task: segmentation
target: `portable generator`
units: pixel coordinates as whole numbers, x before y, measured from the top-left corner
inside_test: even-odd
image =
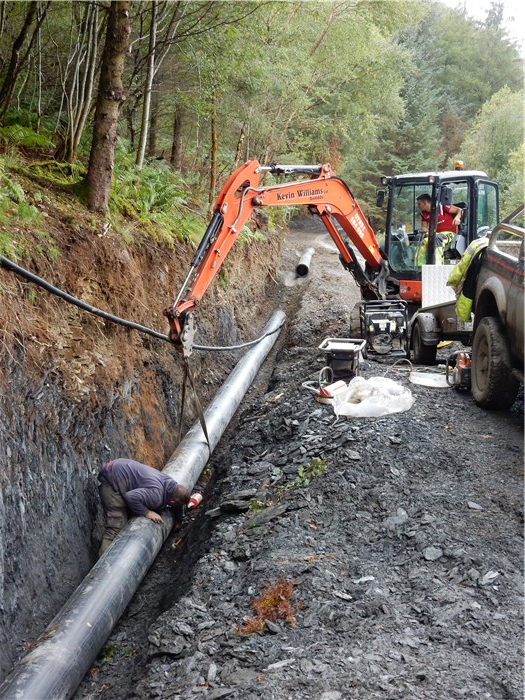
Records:
[[[406,301],[400,300],[374,300],[360,303],[360,326],[362,338],[366,341],[365,349],[367,354],[370,353],[378,355],[392,355],[409,358],[408,321],[408,305]]]
[[[326,364],[331,369],[333,380],[341,379],[350,380],[359,373],[359,363],[363,355],[365,344],[364,340],[360,339],[336,338],[326,338],[318,348],[326,353]]]

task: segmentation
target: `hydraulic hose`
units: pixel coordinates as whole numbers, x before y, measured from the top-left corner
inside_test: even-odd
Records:
[[[169,341],[168,336],[160,333],[141,325],[121,318],[108,313],[81,300],[54,286],[42,278],[21,267],[12,261],[0,255],[0,261],[1,265],[45,289],[49,292],[82,309],[117,324],[125,326],[142,332],[159,339]]]
[[[84,310],[114,323],[149,335],[155,338],[171,343],[169,336],[160,333],[154,330],[136,323],[111,314],[89,304],[67,293],[51,284],[45,280],[1,255],[0,258],[0,264],[9,270],[25,278],[41,287],[47,291]],[[252,341],[232,346],[210,346],[193,344],[193,349],[204,351],[232,351],[245,348],[250,347],[256,344],[266,336],[262,334],[260,337]],[[280,327],[270,332],[276,333]]]
[[[157,525],[144,517],[132,518],[85,578],[39,639],[33,649],[14,668],[0,687],[0,700],[64,700],[71,698],[131,599],[169,534],[173,525],[171,511],[163,511],[163,525]],[[205,417],[211,449],[216,446],[277,337],[276,331],[283,325],[284,312],[276,311],[265,328],[266,336],[259,344],[245,354],[217,393],[205,412]],[[209,458],[208,446],[200,424],[196,423],[188,432],[166,465],[164,471],[191,490]]]

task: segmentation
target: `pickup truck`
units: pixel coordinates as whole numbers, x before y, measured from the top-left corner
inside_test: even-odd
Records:
[[[524,357],[524,244],[525,230],[513,223],[523,215],[523,204],[503,222],[494,228],[489,237],[489,243],[484,253],[477,279],[473,308],[474,315],[471,360],[471,390],[474,399],[479,406],[485,408],[508,408],[514,403],[521,383],[523,383]]]
[[[459,321],[455,312],[455,301],[448,301],[422,306],[410,319],[410,342],[411,356],[415,364],[431,365],[435,362],[438,344],[445,340],[458,341],[467,346],[471,346],[471,390],[476,403],[482,408],[508,408],[514,403],[523,377],[524,355],[524,244],[525,230],[514,223],[523,215],[525,208],[522,204],[517,210],[495,227],[489,235],[489,243],[484,252],[476,283],[473,305],[473,319],[468,322]],[[446,273],[446,266],[428,266],[428,274],[433,275],[437,272]]]

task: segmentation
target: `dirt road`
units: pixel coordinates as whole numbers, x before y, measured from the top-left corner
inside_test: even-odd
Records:
[[[359,297],[351,278],[343,269],[328,235],[311,224],[293,229],[288,238],[280,274],[279,304],[288,312],[288,327],[257,386],[250,392],[215,454],[203,505],[187,520],[186,529],[168,542],[75,698],[256,699],[330,700],[403,698],[432,700],[475,699],[519,700],[523,693],[523,395],[511,412],[489,413],[477,408],[468,394],[410,383],[408,371],[386,358],[361,369],[362,377],[387,376],[411,392],[416,401],[409,411],[376,418],[337,419],[331,406],[320,405],[301,384],[315,376],[326,360],[317,348],[325,337],[347,337],[349,313]],[[298,281],[293,273],[299,255],[312,245],[315,249],[309,276]]]

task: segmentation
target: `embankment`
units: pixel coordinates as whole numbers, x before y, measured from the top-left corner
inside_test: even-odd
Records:
[[[101,463],[126,454],[160,469],[175,447],[180,417],[181,359],[170,344],[116,325],[77,308],[0,267],[0,519],[0,679],[38,636],[94,563],[102,521],[98,499],[96,474]],[[167,251],[148,244],[126,246],[117,230],[98,236],[65,226],[60,234],[58,258],[39,257],[17,262],[59,288],[97,308],[167,334],[168,328],[162,309],[172,301],[191,261],[191,250]],[[236,252],[227,263],[197,312],[197,344],[222,346],[252,339],[268,319],[279,241],[274,235]],[[192,364],[202,402],[213,393],[238,359],[238,353],[194,353]],[[189,394],[182,423],[189,427],[197,416]]]

